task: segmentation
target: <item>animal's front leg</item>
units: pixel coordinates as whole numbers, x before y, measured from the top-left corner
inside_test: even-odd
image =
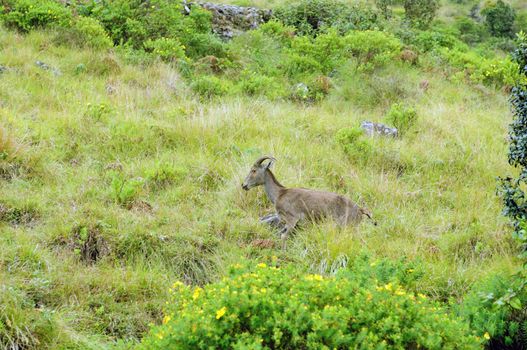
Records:
[[[284,215],[285,226],[280,233],[281,233],[282,246],[282,250],[286,250],[286,242],[289,235],[294,229],[297,224],[299,220],[299,219],[291,215]]]

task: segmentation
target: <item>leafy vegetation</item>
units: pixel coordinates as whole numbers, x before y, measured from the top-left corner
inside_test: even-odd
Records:
[[[245,268],[239,264],[231,268],[229,275],[220,282],[209,285],[204,288],[186,286],[178,281],[171,288],[172,297],[167,304],[162,326],[154,328],[139,348],[146,349],[206,349],[211,347],[223,349],[240,348],[350,348],[359,347],[369,349],[381,348],[406,349],[410,347],[479,349],[482,341],[471,334],[467,326],[459,319],[442,310],[437,303],[429,302],[425,295],[409,293],[403,288],[388,266],[381,263],[384,270],[369,266],[368,260],[359,260],[353,267],[353,273],[343,271],[335,277],[326,277],[316,274],[300,274],[292,268],[285,269],[260,263],[255,268]],[[408,268],[404,274],[411,275],[414,270]]]
[[[194,6],[187,10],[170,0],[80,2],[5,0],[0,1],[0,310],[0,347],[31,349],[91,349],[164,347],[193,348],[223,342],[223,347],[255,348],[334,347],[521,348],[526,338],[524,273],[514,277],[526,255],[518,256],[518,243],[525,244],[523,113],[525,89],[525,38],[520,36],[519,50],[511,56],[512,33],[524,28],[526,15],[519,2],[463,2],[379,1],[355,3],[328,0],[276,1],[273,19],[226,42],[212,33],[211,13]],[[250,164],[263,153],[277,156],[276,176],[286,185],[319,188],[342,193],[372,210],[378,227],[365,222],[356,227],[338,228],[330,222],[302,225],[283,253],[275,247],[278,240],[271,229],[257,220],[273,208],[262,191],[242,192],[239,185]],[[515,116],[511,129],[510,164],[518,166],[506,183],[505,202],[514,227],[498,215],[503,206],[495,193],[497,177],[507,164],[508,91],[512,91]],[[402,130],[398,138],[366,137],[359,125],[366,120],[389,124]],[[237,4],[261,4],[258,0],[237,0]],[[193,325],[203,342],[197,345]]]

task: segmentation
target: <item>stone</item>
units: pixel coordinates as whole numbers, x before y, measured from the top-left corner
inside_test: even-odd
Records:
[[[394,137],[398,137],[398,132],[397,128],[390,127],[380,123],[377,123],[368,121],[364,121],[363,123],[362,121],[361,127],[364,131],[366,135],[372,137],[376,135],[381,136]]]
[[[258,28],[259,25],[270,20],[272,14],[271,10],[257,8],[224,4],[218,4],[207,2],[198,2],[194,3],[185,1],[183,3],[183,11],[185,14],[189,14],[192,7],[196,5],[211,12],[212,16],[212,26],[213,32],[223,39],[227,40],[233,38],[234,36],[249,30]]]
[[[41,61],[37,60],[35,63],[37,66],[44,70],[48,70],[52,72],[55,76],[59,76],[62,74],[59,69],[53,67]]]

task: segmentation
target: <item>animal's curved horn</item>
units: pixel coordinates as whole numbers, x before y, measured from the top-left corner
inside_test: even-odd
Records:
[[[262,162],[268,159],[272,162],[276,161],[276,159],[274,157],[270,156],[261,156],[254,164],[254,166],[259,166],[263,163]]]

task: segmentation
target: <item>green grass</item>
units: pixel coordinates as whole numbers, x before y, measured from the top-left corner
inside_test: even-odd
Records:
[[[0,152],[7,155],[0,162],[0,283],[0,317],[8,327],[0,328],[0,344],[14,344],[29,348],[103,348],[119,339],[138,340],[152,323],[159,323],[170,284],[176,280],[200,285],[220,278],[227,267],[241,258],[263,261],[274,255],[282,262],[293,263],[324,274],[364,250],[375,257],[417,259],[426,273],[417,290],[436,299],[461,298],[473,282],[493,273],[513,271],[517,264],[509,227],[500,214],[501,204],[495,193],[496,177],[508,173],[506,132],[510,118],[507,97],[498,91],[445,79],[440,72],[426,72],[397,63],[371,73],[360,73],[346,67],[327,99],[315,105],[234,96],[205,100],[197,98],[175,68],[160,62],[144,67],[125,64],[116,53],[55,46],[52,34],[37,31],[24,36],[0,29],[0,63],[12,69],[0,75]],[[340,230],[330,223],[306,225],[290,240],[287,251],[251,247],[253,239],[278,239],[272,231],[258,223],[258,217],[273,210],[261,189],[243,192],[240,185],[252,162],[264,153],[276,156],[275,175],[285,185],[317,188],[339,192],[370,208],[380,225],[364,224]],[[413,106],[419,115],[416,125],[399,140],[368,139],[372,154],[347,154],[335,138],[339,129],[358,126],[362,120],[382,121],[391,104],[399,102]],[[34,65],[37,59],[61,70],[59,77]],[[428,79],[430,88],[424,93],[418,85]]]

